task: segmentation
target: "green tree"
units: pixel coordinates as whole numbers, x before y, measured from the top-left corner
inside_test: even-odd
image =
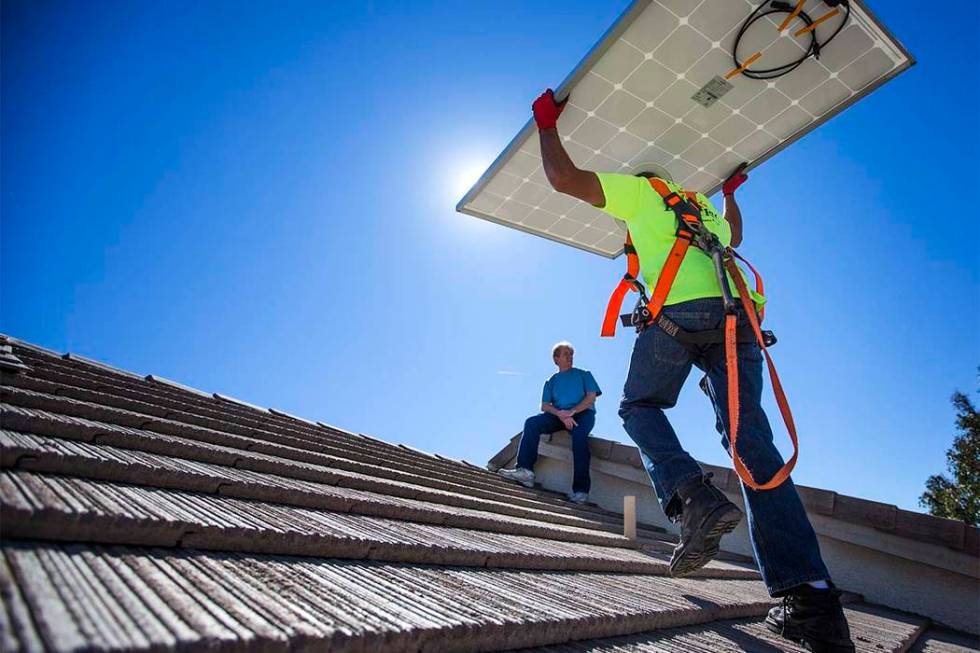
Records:
[[[928,510],[931,515],[961,520],[973,526],[980,526],[980,414],[966,395],[957,391],[951,398],[957,414],[956,421],[958,432],[951,447],[947,452],[947,467],[952,479],[941,474],[930,476],[926,482],[926,490],[919,500],[920,505]]]

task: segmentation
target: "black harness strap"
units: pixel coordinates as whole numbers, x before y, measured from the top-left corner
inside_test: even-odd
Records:
[[[663,331],[677,340],[683,345],[697,347],[724,343],[725,337],[724,328],[720,328],[694,332],[685,330],[666,316],[662,314],[656,318],[655,323]],[[747,324],[738,328],[736,332],[737,336],[737,342],[755,342],[755,336],[751,326]],[[776,339],[772,331],[762,331],[767,347],[775,344]]]

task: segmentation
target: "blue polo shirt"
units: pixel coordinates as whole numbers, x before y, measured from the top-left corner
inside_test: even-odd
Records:
[[[573,408],[585,398],[587,392],[594,392],[599,397],[602,393],[591,372],[573,367],[566,371],[555,373],[545,382],[542,395],[542,403],[550,403],[561,411]],[[594,406],[588,410],[595,411]]]

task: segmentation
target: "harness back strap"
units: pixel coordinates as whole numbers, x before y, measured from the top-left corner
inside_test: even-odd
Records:
[[[767,349],[754,306],[745,283],[733,259],[726,258],[725,265],[738,290],[742,303],[758,344],[766,359],[775,398],[794,448],[793,456],[765,483],[757,483],[737,453],[737,443],[739,420],[739,395],[736,320],[736,315],[726,315],[726,357],[728,388],[729,425],[728,434],[735,471],[745,484],[755,490],[768,490],[779,486],[789,477],[797,461],[799,452],[797,432],[790,408],[772,359]]]

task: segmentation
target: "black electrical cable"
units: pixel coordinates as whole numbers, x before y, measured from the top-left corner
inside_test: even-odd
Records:
[[[799,59],[777,67],[766,69],[757,69],[747,68],[740,73],[752,79],[766,80],[780,77],[796,69],[811,56],[819,59],[822,49],[832,41],[841,31],[848,21],[851,9],[848,0],[841,0],[840,4],[845,5],[845,14],[843,20],[829,38],[821,43],[817,41],[816,30],[811,30],[809,47]],[[794,6],[779,0],[764,0],[743,23],[735,39],[732,51],[733,62],[736,68],[741,68],[744,63],[739,60],[738,53],[739,45],[744,35],[753,24],[759,20],[773,14],[791,14]],[[812,25],[814,21],[805,11],[800,11],[798,17],[808,25]],[[772,8],[767,11],[762,11],[768,6]]]

